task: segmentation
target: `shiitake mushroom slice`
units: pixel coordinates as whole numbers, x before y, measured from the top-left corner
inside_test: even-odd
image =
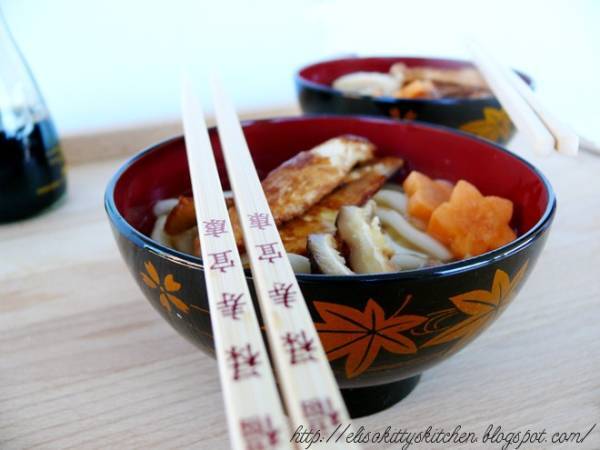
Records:
[[[338,238],[348,247],[349,253],[348,257],[350,268],[356,273],[382,273],[396,271],[395,266],[390,262],[389,258],[393,253],[386,243],[380,226],[379,219],[374,215],[375,203],[370,200],[364,207],[350,206],[345,206],[340,209],[336,222]]]
[[[308,238],[308,242],[307,247],[310,260],[316,272],[331,275],[351,275],[355,274],[346,266],[345,260],[338,250],[335,238],[330,234],[311,234]]]

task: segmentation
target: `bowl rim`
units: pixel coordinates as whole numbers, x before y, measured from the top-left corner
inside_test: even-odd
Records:
[[[392,56],[388,55],[374,56],[364,56],[350,55],[346,57],[320,60],[303,66],[295,72],[294,79],[297,85],[306,88],[338,97],[351,100],[364,100],[390,106],[406,105],[418,103],[425,105],[437,105],[441,104],[451,106],[455,106],[483,104],[488,104],[492,101],[498,101],[494,95],[478,98],[461,98],[463,97],[451,98],[429,99],[424,98],[410,99],[381,96],[372,96],[368,95],[343,92],[328,85],[316,82],[308,79],[302,75],[303,72],[316,66],[352,60],[376,60],[380,59],[399,60],[423,60],[469,64],[473,65],[473,62],[467,59],[410,55],[402,56],[403,55]],[[535,84],[529,75],[519,70],[513,69],[534,90]]]
[[[347,275],[296,274],[298,281],[304,283],[338,282],[351,283],[376,282],[394,280],[408,280],[432,278],[441,278],[479,268],[514,255],[540,237],[551,225],[556,209],[556,196],[548,179],[534,166],[523,158],[492,142],[474,136],[468,133],[443,126],[403,120],[395,120],[370,116],[326,115],[301,116],[241,121],[243,126],[259,123],[301,122],[307,119],[319,121],[327,121],[332,119],[391,124],[398,123],[427,129],[429,128],[474,140],[506,154],[524,164],[540,179],[546,191],[548,201],[542,216],[529,230],[506,245],[478,256],[436,266],[386,273]],[[183,139],[183,135],[177,135],[148,146],[122,164],[110,180],[105,190],[104,205],[109,219],[122,235],[135,244],[151,251],[155,254],[183,264],[204,270],[204,265],[201,258],[164,246],[136,229],[126,221],[117,208],[114,198],[114,192],[121,175],[139,160],[155,150],[176,141]],[[245,275],[248,280],[253,279],[250,270],[246,268]],[[216,127],[209,127],[210,131]]]

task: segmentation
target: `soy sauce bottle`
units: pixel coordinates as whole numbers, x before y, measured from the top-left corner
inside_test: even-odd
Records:
[[[65,166],[56,131],[43,100],[27,65],[10,34],[5,21],[0,10],[0,223],[26,218],[51,205],[63,195],[66,189]]]

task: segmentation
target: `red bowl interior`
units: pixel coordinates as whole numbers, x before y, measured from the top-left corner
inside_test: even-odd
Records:
[[[527,232],[541,219],[548,206],[550,195],[542,176],[527,163],[497,146],[461,133],[421,124],[380,119],[341,117],[307,117],[250,122],[245,124],[244,131],[257,168],[261,177],[298,152],[312,147],[332,137],[350,133],[367,138],[377,146],[379,155],[393,155],[403,157],[407,163],[407,170],[416,169],[436,178],[444,178],[454,182],[460,179],[466,179],[478,187],[483,194],[503,196],[513,201],[515,208],[513,224],[520,234]],[[114,201],[117,209],[127,222],[140,232],[148,234],[154,222],[152,207],[156,201],[190,192],[190,182],[183,139],[177,138],[157,145],[139,155],[118,176],[114,189]],[[229,188],[216,132],[211,129],[211,137],[224,188]]]
[[[436,58],[406,57],[381,57],[361,58],[353,57],[326,61],[313,64],[301,69],[298,73],[300,79],[320,85],[328,86],[330,87],[334,80],[343,75],[350,73],[359,71],[388,72],[390,67],[395,63],[400,62],[404,63],[407,67],[422,66],[444,69],[450,69],[473,68],[474,66],[471,62],[463,60]],[[530,78],[520,73],[519,74],[527,83],[531,84]]]

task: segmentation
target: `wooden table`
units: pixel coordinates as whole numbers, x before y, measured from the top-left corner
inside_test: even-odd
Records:
[[[69,195],[64,205],[29,221],[0,227],[0,449],[22,449],[227,449],[228,443],[215,362],[176,334],[149,306],[120,259],[102,206],[105,183],[126,157],[113,154],[111,159],[70,158],[79,161],[69,172]],[[556,156],[535,161],[552,181],[559,201],[558,214],[544,253],[517,300],[490,329],[458,355],[426,372],[415,391],[394,408],[355,422],[373,431],[400,427],[417,432],[431,426],[451,430],[458,425],[481,436],[489,424],[500,425],[507,431],[586,432],[594,422],[600,422],[600,157],[582,154],[576,160]],[[600,449],[600,424],[582,445],[525,445],[520,448]],[[501,444],[439,445],[434,448],[499,449]],[[120,142],[122,151],[128,153],[140,147],[139,134],[137,140]],[[401,448],[397,445],[373,444],[365,448]],[[409,448],[432,449],[425,444]]]

